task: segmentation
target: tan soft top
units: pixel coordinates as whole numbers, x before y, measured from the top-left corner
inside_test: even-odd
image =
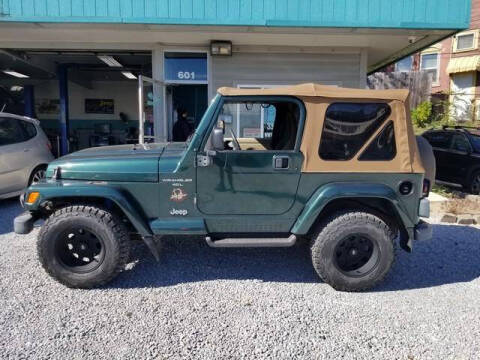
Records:
[[[305,97],[314,97],[337,98],[350,99],[348,98],[395,100],[403,102],[407,100],[409,93],[407,89],[393,90],[372,90],[344,88],[333,86],[328,86],[310,83],[296,85],[262,89],[252,88],[235,88],[223,87],[218,89],[218,93],[225,96],[245,96],[274,95]]]
[[[302,168],[302,172],[313,173],[330,173],[334,172],[349,173],[425,173],[419,153],[408,106],[409,90],[374,90],[352,89],[308,83],[299,85],[264,89],[244,89],[223,87],[218,90],[219,94],[226,96],[259,96],[263,95],[272,96],[294,96],[302,100],[306,109],[306,117],[302,141],[300,149],[305,157]],[[327,109],[331,104],[342,101],[355,102],[381,102],[389,104],[392,111],[389,117],[364,145],[352,160],[345,161],[334,161],[322,159],[319,154],[319,150]],[[363,152],[385,128],[389,122],[393,122],[395,134],[397,152],[395,158],[389,161],[362,161],[358,159]]]

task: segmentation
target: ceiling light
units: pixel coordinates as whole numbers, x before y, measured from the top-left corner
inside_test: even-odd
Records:
[[[228,41],[212,41],[210,45],[210,52],[212,56],[231,56],[232,54],[232,42]]]
[[[106,64],[111,67],[122,67],[124,66],[111,56],[103,55],[101,55],[97,57]]]
[[[24,74],[11,70],[3,70],[4,73],[18,78],[29,78],[30,76]]]
[[[127,78],[133,80],[138,78],[131,72],[125,72],[127,71],[123,72],[122,71],[122,75],[123,75]]]

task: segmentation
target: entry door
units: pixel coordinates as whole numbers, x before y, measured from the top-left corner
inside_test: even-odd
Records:
[[[472,71],[471,73],[461,73],[452,75],[451,86],[451,101],[453,106],[451,113],[454,121],[473,121],[473,115],[475,91],[474,80],[475,82],[475,75]]]
[[[300,119],[304,116],[298,104],[287,106],[277,104],[247,102],[239,103],[230,102],[223,105],[219,118],[225,126],[225,150],[216,152],[211,165],[197,168],[197,206],[202,213],[212,215],[278,215],[286,213],[291,209],[295,201],[298,185],[300,179],[303,156],[298,149],[297,138]],[[233,150],[235,136],[242,150]]]

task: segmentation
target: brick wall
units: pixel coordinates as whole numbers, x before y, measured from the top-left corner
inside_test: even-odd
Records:
[[[449,38],[434,47],[441,48],[440,57],[440,65],[439,69],[440,73],[440,80],[438,86],[432,86],[432,93],[446,92],[450,92],[450,77],[446,71],[451,58],[480,55],[480,47],[473,51],[453,53],[453,38]],[[480,0],[472,0],[472,9],[470,30],[476,30],[480,29]],[[479,76],[477,76],[477,94],[480,94],[480,81],[478,80]]]

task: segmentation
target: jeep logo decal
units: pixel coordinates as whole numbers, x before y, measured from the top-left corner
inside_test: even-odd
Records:
[[[184,209],[177,209],[173,208],[170,212],[170,215],[175,216],[184,216],[188,215],[188,210]]]

